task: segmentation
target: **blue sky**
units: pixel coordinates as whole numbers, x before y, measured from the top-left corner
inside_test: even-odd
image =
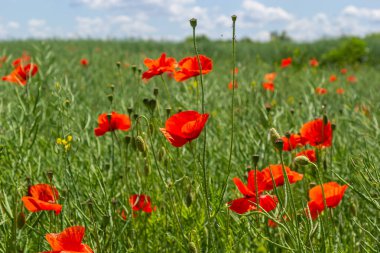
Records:
[[[336,37],[342,35],[352,35],[363,36],[367,34],[380,31],[380,0],[320,0],[316,1],[304,0],[138,0],[0,0],[1,7],[0,18],[0,40],[32,38],[129,38],[162,39],[179,40],[191,34],[191,30],[188,20],[193,17],[198,19],[198,33],[203,33],[213,38],[229,38],[231,34],[231,15],[235,13],[238,17],[237,24],[237,37],[247,37],[262,41],[268,40],[270,31],[280,31],[285,30],[294,39],[300,41],[310,41],[323,37]]]

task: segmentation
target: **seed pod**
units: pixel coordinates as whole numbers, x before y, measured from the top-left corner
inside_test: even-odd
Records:
[[[276,140],[281,139],[281,137],[275,128],[271,128],[269,132],[270,134],[271,141],[274,145],[276,141]]]
[[[161,147],[161,148],[158,153],[158,160],[161,161],[166,157],[166,151],[164,147]]]
[[[150,110],[154,111],[156,107],[157,103],[155,99],[150,99],[149,101],[149,105],[148,105]]]
[[[193,242],[189,242],[189,252],[192,253],[198,253],[198,250],[196,244]]]
[[[277,149],[281,151],[283,150],[283,147],[284,143],[282,139],[277,139],[274,144]]]
[[[197,25],[197,19],[193,18],[192,18],[189,20],[190,22],[191,27],[195,28]]]
[[[137,136],[136,138],[135,136],[135,142],[137,150],[138,150],[145,155],[147,152],[147,147],[146,143],[142,137],[141,136]]]
[[[308,157],[303,155],[299,156],[298,156],[294,158],[294,164],[298,165],[299,166],[305,166],[311,163],[310,162],[310,161]]]
[[[159,93],[159,89],[158,88],[154,88],[153,93],[154,96],[157,97]]]
[[[26,222],[25,215],[22,211],[18,214],[18,215],[16,219],[17,223],[17,228],[20,229],[24,226]]]

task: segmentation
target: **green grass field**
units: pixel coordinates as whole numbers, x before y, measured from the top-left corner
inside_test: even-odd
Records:
[[[324,54],[340,45],[341,40],[322,41],[311,44],[297,44],[289,42],[256,43],[237,40],[235,62],[232,41],[198,41],[198,52],[213,59],[213,70],[203,77],[203,94],[199,76],[180,83],[166,75],[153,77],[146,84],[140,75],[147,70],[143,63],[145,58],[156,59],[164,52],[178,60],[195,55],[192,40],[179,43],[144,41],[17,41],[0,43],[0,57],[6,55],[7,59],[0,68],[0,76],[6,76],[13,70],[12,61],[27,52],[39,67],[38,73],[29,79],[26,86],[0,81],[0,190],[0,252],[40,252],[52,250],[44,236],[49,233],[58,233],[71,226],[84,226],[86,230],[83,242],[98,252],[378,252],[380,244],[380,151],[379,113],[380,109],[379,40],[374,36],[365,39],[369,51],[366,60],[361,62],[332,64],[321,59]],[[309,200],[308,190],[319,183],[317,170],[311,165],[302,167],[293,165],[293,158],[302,148],[289,152],[278,152],[269,138],[269,130],[274,127],[282,137],[287,132],[298,133],[304,123],[324,116],[335,126],[331,147],[317,150],[318,158],[317,164],[323,183],[332,181],[349,186],[338,206],[324,211],[315,221],[307,217],[304,210]],[[293,184],[278,187],[275,193],[281,203],[273,211],[251,211],[241,215],[230,210],[227,205],[229,201],[242,197],[231,178],[238,177],[246,184],[246,171],[254,168],[253,155],[259,155],[257,167],[260,171],[271,164],[280,164],[281,153],[285,165],[303,175],[303,179]],[[200,136],[196,139],[180,148],[172,147],[160,131],[168,117],[180,111],[194,110],[202,112],[202,94],[205,110],[210,116]],[[62,211],[58,216],[51,211],[31,212],[26,209],[21,199],[28,194],[28,186],[41,183],[54,185],[59,193],[58,204],[62,205]],[[116,131],[97,138],[94,133],[99,115],[112,111],[129,115],[133,127],[128,131]],[[129,198],[133,194],[148,194],[156,210],[151,213],[138,212],[133,216]],[[265,73],[277,72],[274,93],[262,88]],[[227,88],[235,65],[240,71],[235,75],[239,87],[233,91]],[[293,57],[292,66],[280,68],[281,58]],[[309,61],[313,56],[321,61],[320,67],[309,67]],[[69,147],[57,143],[58,138],[64,139],[72,135]],[[327,94],[319,95],[314,92],[317,87],[327,88]],[[268,227],[268,218],[278,220],[277,227]],[[155,109],[149,107],[146,99],[155,99]],[[347,77],[353,75],[358,79],[355,83],[348,82]],[[81,58],[89,59],[88,67],[80,64]],[[338,80],[330,83],[329,79],[334,73]],[[337,88],[344,88],[344,94],[336,94]],[[347,68],[347,74],[340,73],[342,68]],[[137,135],[140,142],[135,144]],[[125,219],[120,215],[124,211]]]

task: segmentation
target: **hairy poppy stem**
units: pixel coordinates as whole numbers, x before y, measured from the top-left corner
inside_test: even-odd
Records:
[[[202,158],[203,180],[205,194],[206,202],[206,211],[207,219],[211,218],[210,217],[210,204],[209,200],[208,189],[206,173],[206,152],[207,130],[207,126],[205,125],[203,130],[204,134],[203,143]],[[196,43],[196,36],[195,32],[196,24],[197,23],[196,19],[192,19],[191,18],[190,23],[193,29],[193,43],[194,49],[197,59],[200,75],[200,80],[202,96],[201,98],[202,106],[202,114],[206,113],[205,112],[205,104],[204,100],[205,100],[204,88],[202,71],[202,67]]]
[[[223,202],[223,198],[227,187],[228,180],[230,175],[232,164],[233,143],[234,139],[234,105],[235,83],[235,77],[236,55],[236,49],[235,47],[236,37],[235,33],[236,29],[236,21],[237,17],[238,16],[234,15],[231,17],[233,22],[232,27],[232,83],[233,83],[232,87],[231,108],[231,129],[230,144],[229,157],[227,171],[227,175],[223,185],[222,192],[220,196],[220,201],[217,209],[214,215],[216,215],[219,211],[221,207]],[[258,205],[259,207],[258,198],[258,194],[256,197],[256,205]],[[256,180],[256,171],[255,173],[255,182]]]
[[[297,229],[298,227],[296,214],[296,210],[294,200],[292,191],[287,173],[286,171],[284,162],[283,157],[283,152],[281,148],[280,151],[280,155],[281,165],[285,182],[285,190],[284,188],[285,194],[288,190],[288,192],[291,204],[292,211],[292,215],[293,213],[294,217],[292,217],[292,223],[294,223],[294,226],[297,233],[297,243],[300,250],[301,250],[302,239],[301,238],[299,229]]]

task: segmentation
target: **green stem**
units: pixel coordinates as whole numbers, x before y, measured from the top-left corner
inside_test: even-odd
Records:
[[[231,108],[231,127],[230,144],[229,157],[227,171],[227,175],[224,181],[224,183],[220,197],[220,201],[217,209],[215,212],[214,216],[218,213],[221,208],[223,202],[223,198],[226,190],[229,177],[231,172],[232,164],[233,145],[234,137],[234,105],[235,83],[235,78],[236,80],[235,73],[236,59],[235,44],[236,40],[235,36],[236,24],[236,15],[235,18],[232,18],[233,23],[232,28],[233,29],[232,36],[232,87]],[[259,205],[258,200],[258,196],[256,193],[256,204]],[[256,176],[256,171],[255,173],[255,178]]]
[[[206,211],[207,219],[211,218],[210,217],[210,207],[208,190],[206,172],[206,151],[207,131],[207,127],[206,124],[203,130],[204,134],[203,142],[202,159],[203,180],[204,189],[206,201]],[[202,114],[206,113],[205,112],[205,104],[204,100],[205,100],[204,88],[202,70],[202,66],[200,60],[199,54],[198,52],[196,43],[195,26],[192,25],[193,29],[193,44],[198,64],[199,69],[200,81],[202,96],[201,95],[202,109]]]

